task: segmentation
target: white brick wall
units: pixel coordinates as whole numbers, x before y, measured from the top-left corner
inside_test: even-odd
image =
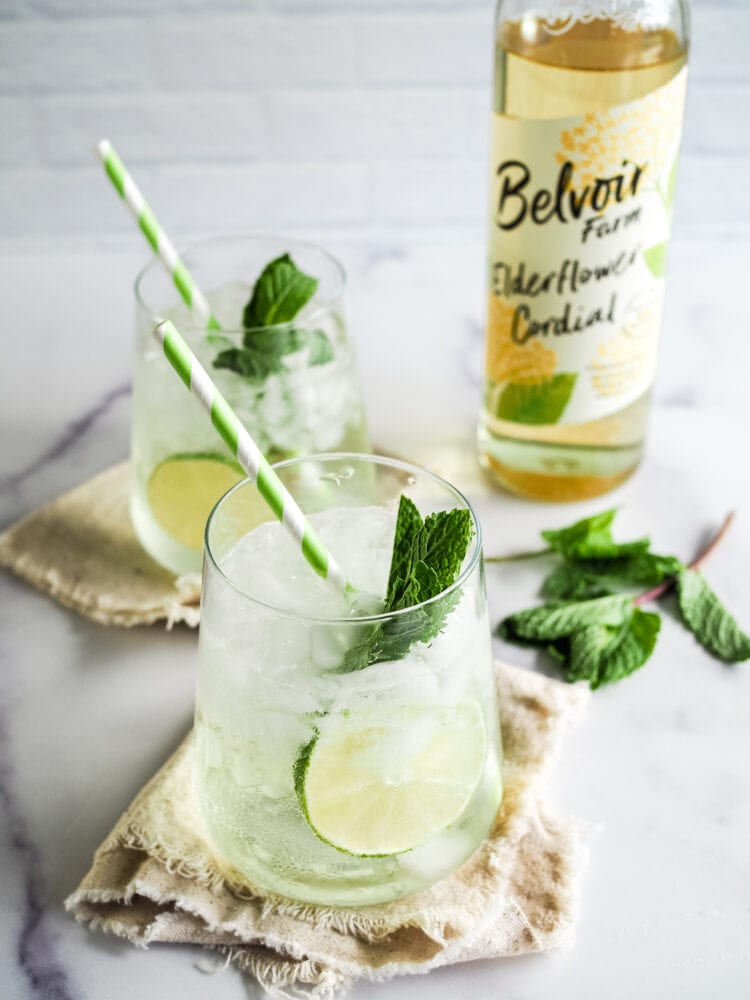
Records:
[[[0,0],[0,240],[133,237],[132,225],[103,180],[90,150],[97,139],[107,134],[133,169],[157,212],[178,236],[209,230],[280,228],[295,230],[483,229],[493,0]],[[750,22],[750,0],[694,0],[691,78],[678,209],[679,224],[726,226],[750,222],[750,203],[744,187],[750,161],[750,73],[746,53]]]
[[[454,12],[432,11],[409,12],[407,2],[400,12],[362,16],[356,26],[357,63],[363,84],[379,86],[393,84],[405,86],[474,85],[485,86],[490,78],[492,6],[489,2],[482,10],[460,9]]]
[[[57,167],[92,166],[92,140],[115,132],[123,156],[133,163],[172,163],[177,164],[252,161],[268,157],[268,138],[266,104],[260,95],[210,94],[185,90],[183,94],[167,93],[146,94],[132,93],[64,95],[41,98],[35,102],[41,140],[42,161]]]

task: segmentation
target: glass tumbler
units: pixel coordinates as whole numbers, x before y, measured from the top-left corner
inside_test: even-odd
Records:
[[[172,320],[270,461],[325,451],[367,451],[369,447],[352,346],[348,335],[345,308],[346,277],[342,266],[330,253],[310,243],[270,236],[237,236],[206,239],[183,252],[184,262],[206,297],[222,329],[208,331],[185,304],[158,260],[143,268],[136,282],[136,343],[133,388],[130,500],[131,516],[138,539],[151,556],[176,575],[200,571],[206,518],[221,494],[245,476],[212,427],[200,405],[177,380],[150,332],[159,317]],[[313,298],[291,322],[248,331],[241,320],[254,284],[268,263],[288,252],[298,268],[319,281]],[[244,374],[214,364],[221,353],[244,344],[249,334],[262,346],[283,342],[290,346],[267,371]],[[325,352],[315,351],[323,343]]]
[[[444,480],[405,463],[372,456],[329,454],[284,462],[274,467],[363,598],[353,603],[315,575],[248,480],[238,483],[215,506],[206,529],[195,726],[195,787],[208,835],[218,852],[254,886],[300,900],[333,905],[362,905],[392,900],[419,890],[446,876],[472,854],[491,828],[502,796],[499,722],[478,520],[465,498]],[[457,581],[430,601],[391,614],[372,613],[386,592],[398,505],[405,493],[424,516],[458,507],[469,511],[474,532]],[[379,636],[394,640],[401,652],[364,665],[357,653]]]

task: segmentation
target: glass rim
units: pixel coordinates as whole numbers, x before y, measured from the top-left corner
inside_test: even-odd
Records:
[[[334,290],[310,312],[304,318],[304,323],[294,320],[263,327],[252,327],[252,331],[281,330],[310,325],[330,310],[334,303],[343,298],[348,286],[348,276],[343,264],[333,253],[321,245],[309,240],[264,232],[240,232],[213,235],[176,247],[181,259],[195,251],[223,243],[259,242],[273,240],[289,244],[292,254],[295,246],[311,251],[332,264],[337,276]],[[156,310],[149,305],[142,291],[142,285],[149,274],[164,267],[159,257],[155,255],[137,271],[133,287],[136,303],[154,323],[163,318],[163,310]],[[222,328],[216,334],[228,336],[242,336],[248,331],[243,327]],[[179,302],[183,301],[178,293]]]
[[[472,542],[473,546],[468,561],[456,580],[449,586],[433,597],[414,605],[393,611],[355,617],[327,616],[317,616],[278,607],[263,601],[246,592],[224,572],[211,548],[209,534],[213,522],[221,507],[235,492],[248,485],[255,485],[249,476],[241,480],[220,497],[212,509],[204,530],[204,564],[208,563],[231,588],[248,602],[267,611],[293,619],[317,624],[354,626],[380,623],[399,618],[424,608],[428,608],[460,588],[477,568],[482,552],[482,530],[480,521],[472,505],[463,493],[442,477],[423,468],[403,460],[374,454],[351,452],[326,452],[302,457],[297,457],[275,463],[271,466],[277,472],[287,467],[313,461],[362,461],[372,464],[379,464],[425,477],[450,493],[469,511],[474,531]],[[269,521],[276,520],[271,511]]]

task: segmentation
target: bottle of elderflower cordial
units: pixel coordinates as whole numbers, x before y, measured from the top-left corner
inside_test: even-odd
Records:
[[[515,493],[546,500],[574,500],[602,494],[626,479],[640,461],[657,352],[687,72],[688,13],[686,0],[500,0],[497,7],[494,101],[491,136],[490,217],[485,393],[479,431],[480,461],[494,479]]]

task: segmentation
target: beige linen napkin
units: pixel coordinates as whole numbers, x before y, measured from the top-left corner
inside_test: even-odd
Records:
[[[153,942],[185,942],[218,949],[278,998],[308,992],[315,998],[330,995],[359,979],[382,980],[404,973],[422,973],[446,964],[546,950],[570,942],[575,915],[578,884],[584,853],[579,822],[558,814],[546,799],[544,786],[569,722],[580,715],[589,693],[579,685],[571,686],[498,663],[497,678],[501,705],[505,793],[502,807],[491,835],[457,872],[425,891],[394,903],[358,908],[335,908],[307,905],[252,889],[206,842],[192,790],[190,736],[137,797],[95,855],[92,868],[65,904],[79,921],[145,946]]]
[[[128,510],[128,462],[109,469],[70,492],[41,507],[0,535],[0,563],[61,603],[104,625],[135,626],[164,620],[169,628],[178,621],[196,627],[199,617],[200,578],[197,574],[177,579],[151,559],[140,546],[132,527]]]

